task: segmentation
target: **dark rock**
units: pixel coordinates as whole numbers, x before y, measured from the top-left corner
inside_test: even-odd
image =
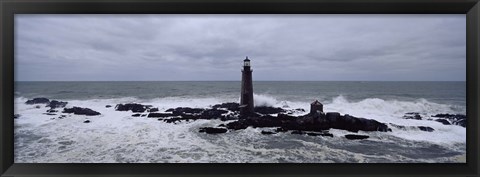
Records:
[[[168,113],[149,113],[147,117],[151,118],[166,117],[172,117],[175,115]]]
[[[223,133],[227,132],[227,129],[223,128],[219,128],[207,127],[203,127],[202,129],[201,127],[199,132],[204,132],[208,134],[214,134]]]
[[[205,110],[201,108],[195,108],[183,107],[179,107],[177,108],[171,108],[166,110],[165,112],[172,112],[173,115],[178,116],[188,113],[189,114],[196,114],[200,113]]]
[[[86,120],[82,123],[90,123],[90,120]]]
[[[385,124],[384,124],[372,119],[358,118],[346,114],[345,116],[341,116],[340,118],[335,121],[331,122],[329,122],[332,129],[333,128],[345,130],[346,130],[354,132],[363,131],[376,131],[387,132],[389,127]]]
[[[239,111],[239,103],[235,103],[231,102],[232,103],[226,103],[218,104],[211,107],[215,109],[221,108],[224,108],[231,111],[236,112],[234,111]]]
[[[133,114],[132,117],[140,117],[142,115],[140,114]]]
[[[416,127],[418,128],[422,131],[425,131],[432,132],[435,130],[433,128],[425,126],[420,126]]]
[[[282,127],[280,127],[278,128],[274,131],[279,132],[286,132],[289,130]]]
[[[325,132],[321,133],[309,132],[311,133],[307,133],[307,135],[312,136],[324,136],[333,137],[333,134]]]
[[[461,127],[466,127],[466,123],[467,123],[466,119],[467,119],[466,115],[460,114],[438,114],[436,115],[432,115],[432,117],[435,117],[442,118],[450,120],[451,124],[456,125],[463,126]]]
[[[236,130],[240,129],[244,129],[249,126],[256,127],[281,127],[287,130],[317,131],[329,130],[327,129],[333,128],[357,132],[360,130],[365,131],[380,131],[384,132],[388,131],[388,126],[375,120],[368,119],[362,118],[357,118],[349,115],[341,116],[337,113],[330,113],[328,119],[324,113],[316,113],[308,114],[304,116],[297,117],[284,114],[280,114],[276,117],[268,115],[256,117],[249,117],[233,122],[227,123],[227,128]]]
[[[408,112],[410,113],[406,113],[403,117],[405,119],[410,119],[421,120],[422,118],[419,113],[415,112]]]
[[[305,112],[305,109],[299,108],[295,109],[296,111]]]
[[[42,114],[49,115],[56,115],[58,114],[50,113],[44,113]]]
[[[464,127],[465,128],[467,124],[467,120],[465,119],[461,119],[463,120],[457,120],[453,122],[454,125],[458,125]]]
[[[272,134],[276,134],[276,132],[265,131],[263,130],[262,129],[261,134],[263,134],[267,135]]]
[[[40,109],[42,107],[38,105],[36,106],[35,107],[35,108]]]
[[[407,126],[398,125],[391,123],[389,124],[393,127],[395,127],[402,130],[407,130],[406,127]]]
[[[24,103],[29,104],[47,104],[51,101],[49,99],[45,98],[35,98],[31,100],[28,100]]]
[[[340,117],[340,113],[336,112],[328,112],[327,114],[326,112],[326,117],[327,121],[332,122],[333,122],[337,121]]]
[[[222,124],[218,125],[218,127],[226,127],[226,125],[225,124]]]
[[[348,134],[344,136],[346,137],[346,138],[350,140],[357,140],[366,139],[370,137],[366,135],[358,135],[352,134]]]
[[[290,133],[292,134],[297,134],[301,135],[306,134],[302,131],[298,130],[295,130]]]
[[[50,107],[52,109],[58,108],[62,108],[66,106],[68,103],[69,102],[64,102],[55,100],[51,100],[46,106],[46,107]]]
[[[215,109],[208,109],[210,110],[206,110],[201,113],[200,117],[203,119],[211,119],[222,118],[222,114],[228,113],[228,111]]]
[[[58,112],[58,110],[50,109],[45,112],[50,113]]]
[[[82,115],[93,116],[100,115],[100,113],[95,111],[88,108],[74,107],[72,108],[63,108],[65,109],[61,112],[64,113],[72,113],[76,115]]]
[[[108,108],[113,107],[111,105],[107,105],[104,107]]]
[[[263,114],[274,114],[283,113],[287,111],[281,108],[275,107],[261,106],[259,107],[254,107],[254,112],[260,113]]]
[[[13,118],[14,116],[14,119],[16,119],[20,117],[22,116],[19,114],[14,114]]]
[[[444,119],[436,119],[435,121],[439,122],[445,125],[451,125],[451,124],[448,120]]]
[[[437,115],[432,115],[432,117],[446,118],[449,119],[466,119],[466,115],[460,114],[435,114]]]
[[[117,104],[115,108],[116,111],[130,111],[138,113],[141,112],[145,112],[147,109],[148,108],[152,106],[148,105],[143,105],[135,103],[129,103],[125,104]]]
[[[152,108],[147,111],[149,112],[158,112],[160,110],[157,108]]]

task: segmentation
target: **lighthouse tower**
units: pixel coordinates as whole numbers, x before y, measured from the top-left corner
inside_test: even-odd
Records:
[[[242,72],[241,95],[240,106],[240,112],[241,116],[247,116],[253,113],[254,113],[254,108],[253,91],[252,76],[252,72],[250,64],[250,61],[247,56],[245,60],[244,61]]]

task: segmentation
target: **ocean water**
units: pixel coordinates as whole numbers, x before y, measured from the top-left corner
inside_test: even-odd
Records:
[[[302,108],[308,111],[310,103],[316,99],[323,103],[325,112],[338,112],[394,124],[410,126],[428,126],[434,128],[434,132],[426,132],[415,129],[401,130],[391,126],[393,132],[359,132],[358,134],[370,135],[369,139],[357,141],[347,140],[343,135],[352,133],[347,131],[331,129],[335,137],[318,137],[280,133],[272,135],[262,135],[260,131],[271,128],[250,128],[214,135],[199,133],[199,127],[214,126],[226,123],[219,120],[200,120],[173,124],[144,117],[130,117],[134,113],[114,111],[113,107],[117,104],[133,102],[152,105],[162,112],[169,108],[182,107],[193,107],[206,108],[216,104],[228,102],[239,102],[240,88],[240,81],[182,81],[174,82],[161,81],[157,82],[15,82],[15,113],[22,115],[15,120],[14,149],[15,163],[256,163],[398,163],[424,162],[431,163],[450,163],[465,162],[466,145],[466,129],[456,125],[444,125],[436,121],[403,119],[406,112],[419,112],[426,120],[432,115],[443,113],[458,114],[466,114],[466,82],[391,82],[321,81],[317,82],[297,81],[259,81],[253,83],[255,106],[265,105],[291,109]],[[68,102],[67,107],[86,107],[99,112],[103,115],[89,117],[78,115],[70,115],[63,119],[43,114],[48,108],[24,104],[28,100],[37,97],[43,97]],[[82,122],[87,119],[92,122],[87,124]],[[110,104],[113,108],[105,108]]]

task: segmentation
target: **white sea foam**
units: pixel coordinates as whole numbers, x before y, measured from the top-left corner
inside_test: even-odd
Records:
[[[278,134],[269,136],[261,135],[261,129],[249,128],[220,135],[213,135],[198,133],[198,127],[215,126],[225,122],[217,120],[200,120],[175,124],[165,123],[156,119],[141,117],[131,117],[132,112],[113,111],[116,104],[134,102],[153,105],[163,111],[168,108],[177,107],[207,107],[219,103],[237,101],[237,98],[191,98],[173,97],[144,100],[133,98],[78,100],[60,100],[69,102],[67,107],[79,106],[89,108],[101,113],[101,116],[86,116],[72,115],[63,119],[53,116],[43,114],[47,109],[42,104],[40,109],[25,104],[26,98],[19,97],[15,99],[15,113],[21,114],[21,118],[15,119],[15,135],[24,135],[29,137],[20,137],[15,143],[15,162],[80,162],[84,163],[95,162],[246,162],[334,162],[340,159],[351,159],[345,161],[360,162],[369,162],[373,160],[371,156],[331,148],[321,144],[324,141],[341,142],[343,135],[350,133],[342,130],[330,130],[336,136],[332,139],[326,139],[322,137],[307,137],[311,139],[299,140],[289,134]],[[371,136],[370,141],[387,141],[389,136],[410,140],[433,143],[452,148],[459,144],[465,147],[466,129],[455,125],[444,125],[438,122],[425,120],[409,120],[400,118],[407,112],[419,112],[426,116],[438,113],[457,113],[448,105],[438,104],[421,99],[411,102],[373,98],[353,102],[340,95],[324,105],[324,111],[329,112],[338,112],[355,116],[373,119],[386,123],[393,123],[401,125],[414,126],[422,125],[434,128],[435,132],[424,132],[417,129],[402,130],[392,127],[393,132],[358,132]],[[255,105],[275,106],[281,107],[287,104],[291,109],[302,108],[308,112],[309,103],[280,100],[270,95],[255,94]],[[300,142],[306,147],[270,147],[269,143],[275,142],[282,143],[283,141]],[[407,157],[391,156],[392,160]],[[83,123],[87,118],[92,123]],[[106,104],[113,107],[105,108]]]

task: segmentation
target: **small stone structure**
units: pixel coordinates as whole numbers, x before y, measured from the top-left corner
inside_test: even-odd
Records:
[[[317,100],[315,100],[315,101],[311,103],[310,114],[316,113],[317,111],[322,112],[323,112],[323,104],[322,104]]]

